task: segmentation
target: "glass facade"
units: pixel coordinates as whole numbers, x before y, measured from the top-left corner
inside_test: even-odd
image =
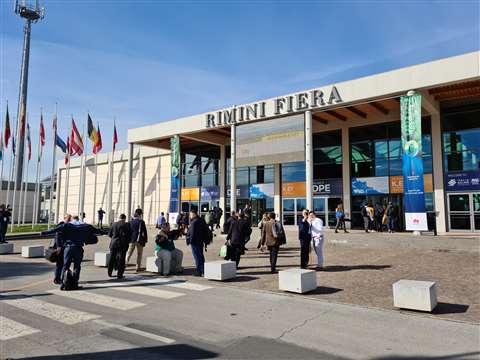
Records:
[[[219,159],[213,157],[190,154],[184,154],[182,157],[182,175],[181,182],[182,186],[187,188],[194,187],[218,186],[218,173]]]
[[[351,177],[364,177],[387,176],[402,175],[401,140],[400,122],[396,122],[389,124],[381,124],[373,126],[353,128],[350,129],[351,163]],[[432,155],[430,118],[422,118],[422,147],[423,153],[424,173],[432,173]]]
[[[350,128],[349,130],[351,153],[351,178],[376,178],[380,180],[383,176],[386,182],[402,175],[401,123],[397,122],[360,127]],[[373,205],[378,204],[385,205],[390,201],[396,207],[397,215],[396,229],[401,231],[404,227],[403,206],[403,195],[399,192],[391,194],[388,190],[384,193],[376,194],[352,195],[352,212],[351,219],[353,228],[363,228],[363,219],[361,215],[361,207],[366,203]],[[431,174],[433,166],[432,159],[431,132],[431,123],[430,118],[422,118],[422,145],[424,173]],[[433,229],[434,215],[433,194],[425,191],[425,202],[429,227]],[[387,184],[387,189],[391,186]]]

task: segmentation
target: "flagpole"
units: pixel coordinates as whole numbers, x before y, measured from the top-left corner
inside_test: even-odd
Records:
[[[17,222],[17,226],[20,226],[22,217],[21,216],[23,212],[23,207],[25,202],[24,195],[26,195],[24,191],[25,185],[28,180],[24,177],[22,177],[22,181],[20,185],[19,208],[18,216],[17,217],[18,221]],[[28,164],[29,160],[25,161],[26,155],[25,151],[26,149],[27,143],[26,139],[24,139],[23,144],[23,149],[22,174],[24,174],[29,171],[28,170]],[[27,130],[29,122],[29,115],[28,112],[26,115],[26,119],[24,137],[26,138],[27,134]]]
[[[41,145],[41,132],[42,130],[40,128],[37,150],[37,159],[36,182],[35,189],[34,206],[32,218],[32,230],[34,229],[34,225],[36,225],[38,220],[39,207],[40,203],[39,198],[40,187],[39,185],[41,166],[41,157],[43,153]],[[43,120],[41,125],[42,127],[43,125]],[[42,112],[44,110],[41,110],[41,114]],[[42,114],[41,117],[42,119]]]
[[[95,223],[96,204],[97,192],[97,174],[98,170],[97,159],[97,150],[94,157],[94,163],[95,161],[94,167],[95,171],[94,178],[94,185],[93,204],[93,210],[92,215],[93,213],[93,219],[92,223]]]
[[[84,148],[83,154],[81,162],[80,173],[80,183],[78,207],[78,215],[80,219],[84,211],[85,188],[86,165],[87,143],[85,136],[86,132],[86,122],[84,122],[84,128],[82,138],[82,140]]]
[[[4,191],[3,190],[3,182],[4,168],[5,148],[3,143],[4,139],[4,125],[3,116],[2,119],[2,124],[0,134],[1,140],[0,138],[0,143],[1,149],[0,149],[2,157],[1,158],[1,164],[0,177],[1,185],[0,190]],[[6,200],[5,204],[7,202]]]
[[[64,214],[67,214],[68,193],[69,183],[70,168],[71,158],[71,140],[70,138],[70,142],[67,147],[67,167],[66,171],[65,188],[64,209]],[[70,128],[68,132],[68,133],[71,138],[72,126],[70,124]],[[73,120],[73,116],[72,114],[72,118]]]
[[[15,133],[13,137],[12,138],[12,149],[11,156],[10,169],[10,173],[7,192],[7,206],[8,204],[11,184],[13,180],[14,171],[15,169],[16,155],[16,151],[14,151],[14,143],[18,144],[17,143],[17,139],[16,139],[18,132],[17,125],[18,119],[15,122]],[[16,184],[14,182],[14,187],[12,197],[12,202],[11,206],[12,210],[11,215],[11,220],[10,225],[11,231],[13,231],[14,215],[14,210],[15,212],[14,205],[16,188]],[[17,115],[16,118],[18,118],[19,117]]]
[[[26,206],[27,200],[28,182],[28,177],[29,167],[30,159],[29,161],[27,157],[26,168],[26,175],[24,183],[24,187],[23,204],[22,223],[22,225],[25,225]]]
[[[115,141],[113,138],[112,151],[109,162],[108,179],[109,182],[108,187],[108,205],[107,203],[108,211],[107,209],[108,213],[109,224],[112,224],[114,220],[113,217],[112,207],[113,187],[113,176],[115,149]],[[114,133],[115,131],[115,125],[116,127],[115,121],[115,117],[114,120]]]
[[[56,149],[57,127],[57,102],[55,105],[54,134],[53,133],[52,159],[52,165],[50,185],[50,192],[48,220],[48,229],[50,229],[53,218],[52,216],[53,204],[53,193],[55,184],[54,179],[56,167]],[[59,185],[60,178],[58,173],[57,180],[57,186]],[[56,201],[58,202],[59,200],[57,197]],[[58,214],[55,214],[57,217],[58,219]]]

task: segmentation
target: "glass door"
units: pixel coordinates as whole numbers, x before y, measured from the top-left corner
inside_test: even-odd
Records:
[[[480,193],[466,193],[462,194],[448,194],[448,202],[449,220],[450,230],[476,231],[480,231]]]
[[[327,212],[328,208],[326,205],[326,200],[329,198],[323,197],[315,197],[313,200],[313,210],[318,218],[322,219],[324,226],[327,226],[327,220],[328,222],[327,216]]]

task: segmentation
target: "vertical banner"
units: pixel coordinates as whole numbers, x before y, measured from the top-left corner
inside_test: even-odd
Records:
[[[409,94],[401,97],[401,124],[402,156],[402,170],[404,181],[404,201],[406,230],[428,230],[425,206],[422,149],[421,112],[421,95],[417,93]]]
[[[180,174],[180,138],[177,134],[171,138],[171,188],[169,208],[170,217],[171,216],[179,212]]]

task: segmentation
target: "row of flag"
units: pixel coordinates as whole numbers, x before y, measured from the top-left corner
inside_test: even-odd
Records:
[[[68,164],[70,157],[76,155],[81,156],[84,151],[84,141],[72,116],[71,130],[67,138],[66,142],[58,135],[57,128],[57,119],[55,115],[53,119],[53,129],[56,145],[65,155],[65,164]],[[7,103],[5,119],[5,123],[2,136],[0,129],[0,160],[3,160],[3,148],[8,149],[10,138],[12,142],[12,151],[15,156],[15,139],[11,131],[9,111]],[[101,151],[103,146],[101,133],[98,123],[95,129],[90,114],[87,115],[87,134],[93,145],[92,153],[96,154]],[[28,160],[31,160],[32,152],[30,129],[29,123],[26,123],[26,131],[22,125],[20,133],[21,137],[26,136],[28,153]],[[43,114],[40,115],[40,128],[39,132],[40,150],[38,161],[40,161],[45,143],[45,130],[43,118]],[[116,125],[114,123],[113,142],[113,151],[115,151],[118,140]]]

